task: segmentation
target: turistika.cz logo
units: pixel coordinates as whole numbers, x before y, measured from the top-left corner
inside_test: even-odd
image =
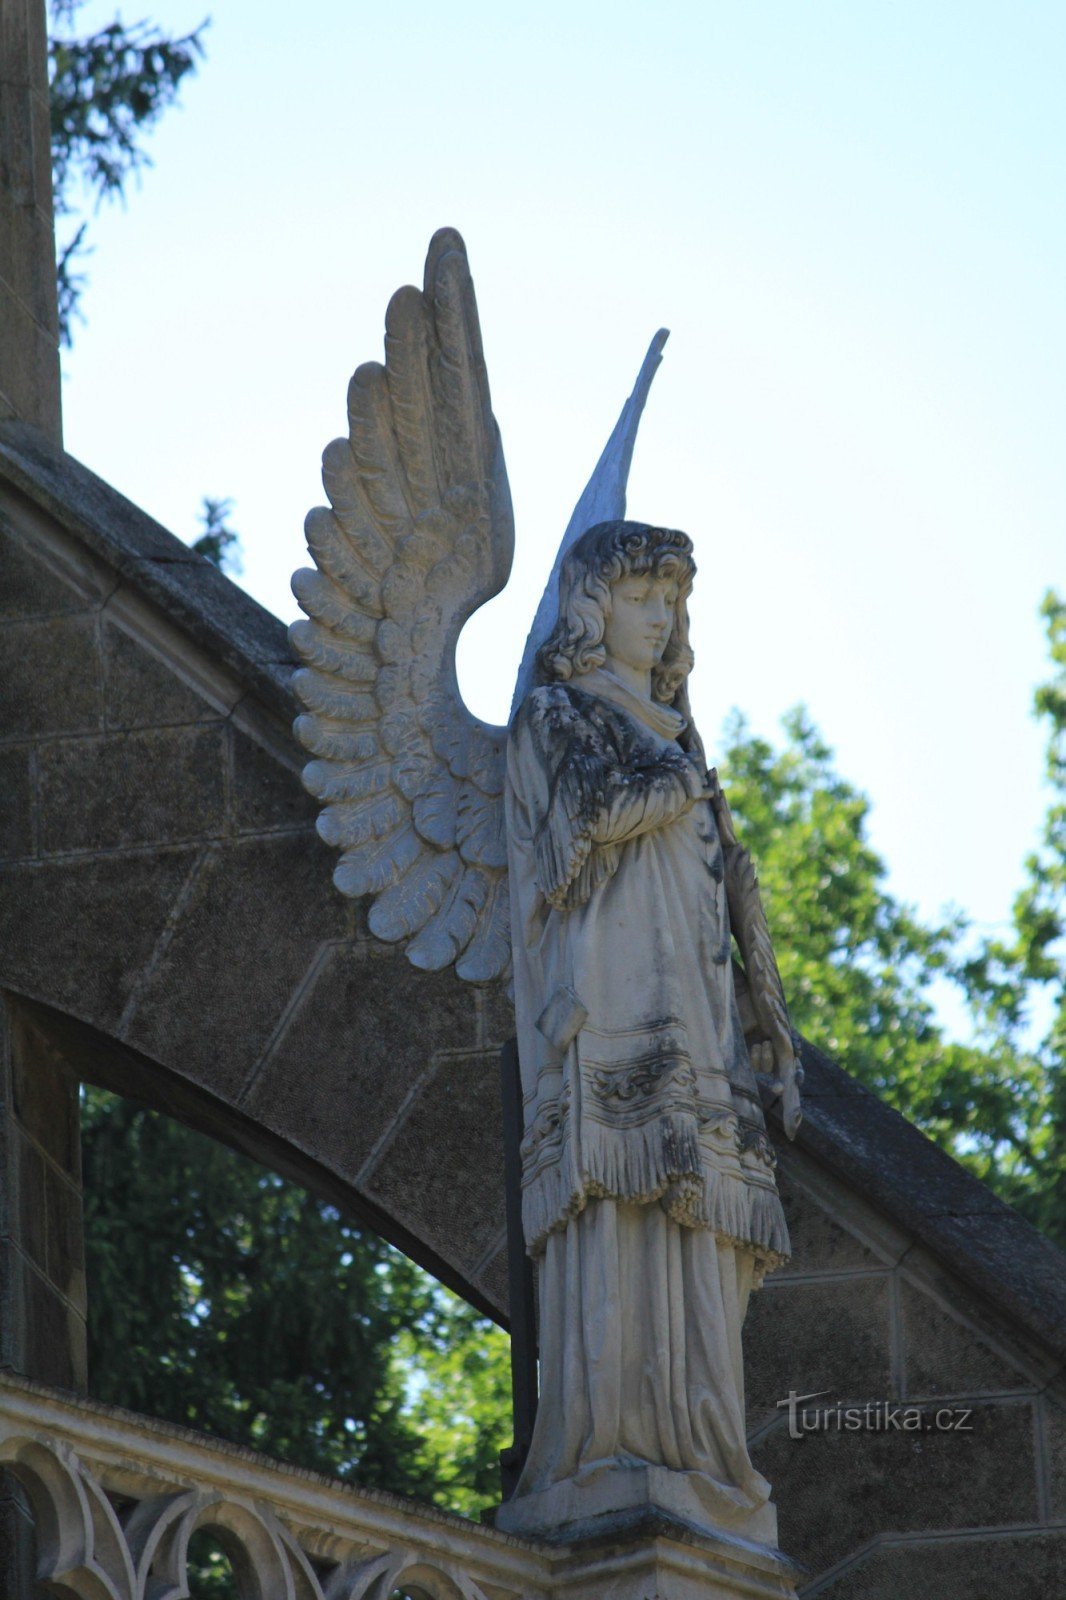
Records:
[[[793,1390],[776,1407],[788,1409],[788,1430],[791,1438],[800,1439],[811,1433],[826,1432],[886,1433],[947,1432],[973,1432],[972,1408],[954,1407],[929,1408],[884,1400],[869,1401],[859,1405],[837,1401],[826,1406],[812,1406],[807,1403],[823,1399],[832,1391],[822,1391],[800,1394]]]

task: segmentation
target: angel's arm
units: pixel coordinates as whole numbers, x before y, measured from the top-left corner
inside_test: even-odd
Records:
[[[534,691],[516,723],[514,771],[528,774],[538,882],[546,898],[559,909],[571,909],[585,900],[591,887],[586,865],[596,849],[602,870],[614,870],[606,862],[623,842],[667,824],[688,810],[703,792],[703,779],[695,764],[679,749],[665,751],[654,763],[639,767],[620,767],[615,750],[574,706],[563,688]]]
[[[620,844],[662,826],[687,812],[703,793],[703,781],[694,764],[679,753],[679,759],[663,759],[652,767],[633,770],[613,769],[607,773],[606,798],[593,821],[590,834],[595,845]]]

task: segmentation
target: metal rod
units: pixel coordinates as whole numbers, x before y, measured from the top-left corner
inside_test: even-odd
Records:
[[[526,1251],[522,1223],[521,1182],[521,1144],[523,1133],[523,1109],[517,1040],[511,1039],[501,1048],[501,1074],[506,1223],[507,1234],[514,1443],[499,1453],[503,1500],[513,1495],[529,1449],[537,1407],[537,1346],[533,1266]]]

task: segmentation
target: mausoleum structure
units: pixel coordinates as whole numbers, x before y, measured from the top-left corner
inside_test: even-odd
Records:
[[[568,1540],[480,1525],[386,1494],[342,1485],[171,1425],[95,1402],[87,1368],[77,1085],[87,1081],[142,1101],[251,1156],[367,1223],[504,1326],[509,1316],[499,1062],[515,1016],[502,979],[466,984],[451,971],[421,972],[368,930],[368,900],[337,895],[293,735],[295,663],[281,622],[62,449],[46,278],[53,270],[40,163],[27,165],[27,127],[39,138],[43,37],[34,0],[18,1],[3,83],[22,81],[27,117],[3,120],[3,195],[19,271],[0,268],[0,733],[0,1367],[0,1593],[13,1600],[39,1595],[180,1600],[188,1538],[198,1525],[222,1529],[244,1596],[371,1600],[406,1594],[464,1600],[693,1600],[703,1596],[825,1595],[844,1600],[1059,1593],[1066,1566],[1066,1259],[991,1192],[812,1046],[802,1045],[803,1117],[793,1142],[783,1136],[779,1100],[764,1103],[793,1254],[753,1297],[744,1332],[748,1451],[773,1488],[784,1564],[664,1518]],[[20,80],[9,64],[16,44],[28,63]]]
[[[497,1051],[513,1025],[503,990],[421,973],[367,935],[362,910],[333,894],[330,857],[299,784],[285,629],[213,568],[34,430],[15,422],[0,428],[4,840],[0,882],[5,1033],[3,1060],[3,1411],[8,1461],[73,1452],[111,1490],[105,1440],[122,1460],[165,1456],[174,1489],[192,1492],[223,1447],[93,1406],[86,1365],[76,1116],[79,1079],[137,1097],[246,1152],[362,1218],[501,1321],[507,1310]],[[1047,1593],[1066,1559],[1066,1421],[1062,1408],[1066,1266],[1060,1253],[911,1126],[809,1046],[804,1048],[804,1119],[794,1144],[776,1137],[793,1258],[753,1299],[744,1341],[752,1456],[774,1486],[782,1547],[811,1573],[808,1592],[885,1597],[972,1578],[976,1593],[1005,1593],[1008,1573]],[[971,1409],[972,1429],[962,1434],[822,1431],[789,1438],[788,1392],[865,1405],[882,1400]],[[255,1501],[286,1469],[254,1462]],[[421,1551],[429,1530],[457,1525],[410,1510]],[[519,1544],[472,1529],[470,1551]],[[354,1491],[334,1489],[334,1501],[362,1505]],[[17,1528],[21,1501],[7,1500],[7,1514]]]

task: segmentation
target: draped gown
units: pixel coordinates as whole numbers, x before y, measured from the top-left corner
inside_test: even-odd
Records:
[[[602,1472],[649,1464],[684,1473],[710,1517],[728,1523],[763,1506],[770,1488],[752,1465],[746,1448],[741,1334],[749,1293],[790,1251],[766,1130],[737,1006],[721,845],[699,766],[678,742],[686,723],[680,712],[637,695],[603,668],[531,691],[515,718],[510,735],[506,797],[517,1020],[524,1104],[523,1217],[527,1246],[537,1262],[542,1393],[533,1442],[516,1495],[532,1494],[567,1479],[589,1484]]]

